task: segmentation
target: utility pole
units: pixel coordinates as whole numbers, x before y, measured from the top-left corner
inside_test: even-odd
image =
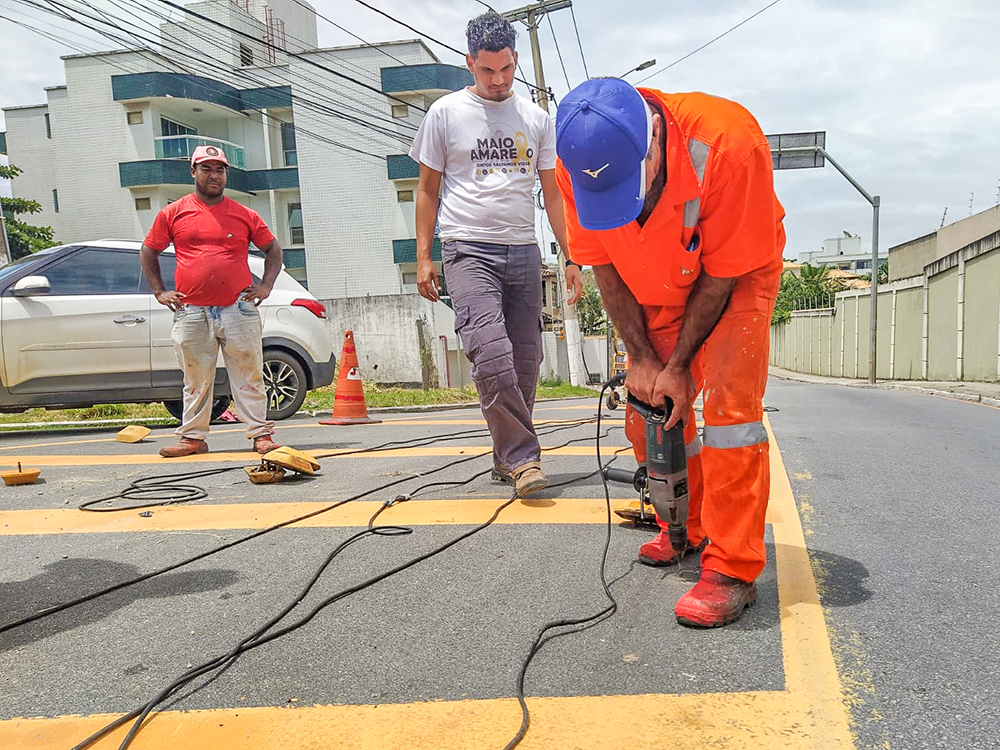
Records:
[[[511,22],[517,21],[525,24],[528,32],[531,48],[535,78],[537,104],[547,113],[549,112],[548,101],[548,90],[545,81],[538,37],[538,29],[541,19],[548,13],[572,7],[572,0],[539,0],[539,2],[502,13],[503,18]],[[585,385],[588,379],[582,352],[583,341],[575,306],[566,304],[565,269],[564,249],[557,243],[557,283],[559,302],[567,348],[570,383],[574,385]]]

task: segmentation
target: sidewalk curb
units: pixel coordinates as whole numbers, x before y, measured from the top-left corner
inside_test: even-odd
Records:
[[[889,390],[930,395],[984,405],[1000,409],[1000,399],[992,397],[985,397],[980,394],[969,394],[930,388],[919,386],[894,383],[874,383],[838,382],[832,379],[817,380],[811,377],[795,377],[798,373],[783,370],[780,374],[769,370],[769,376],[777,379],[794,382],[825,385],[831,385],[861,389],[876,390]]]

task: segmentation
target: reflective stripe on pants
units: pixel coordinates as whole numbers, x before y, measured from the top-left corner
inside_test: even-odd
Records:
[[[763,396],[766,385],[771,313],[778,284],[778,273],[756,272],[738,280],[729,305],[692,364],[692,375],[703,398],[704,436],[700,454],[688,449],[690,498],[688,532],[690,541],[695,544],[707,535],[710,541],[702,556],[702,567],[749,582],[759,575],[765,564],[764,525],[769,489],[769,447],[763,423]],[[649,331],[649,338],[662,362],[667,360],[674,349],[682,320],[680,309],[676,320],[668,327]],[[632,443],[638,461],[645,460],[645,438],[643,421],[629,409],[626,418],[626,433]],[[693,408],[685,420],[685,440],[690,447],[696,437]]]

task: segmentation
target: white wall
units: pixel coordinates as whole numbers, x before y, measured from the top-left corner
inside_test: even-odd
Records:
[[[310,291],[322,298],[398,294],[402,291],[400,277],[392,255],[392,240],[414,236],[407,222],[407,207],[396,202],[396,186],[388,178],[384,159],[353,153],[300,136],[298,142],[300,184],[309,188],[302,192]],[[384,156],[408,152],[412,130],[400,141],[375,133],[371,130],[295,104],[295,122],[303,130],[334,135],[341,144]],[[391,101],[386,97],[294,60],[291,65],[294,80],[319,79],[308,84],[312,90],[321,85],[338,93],[331,97],[331,105],[340,108],[347,104],[372,110],[391,121]],[[366,47],[320,52],[309,56],[327,66],[343,69],[377,89],[381,87],[379,70],[388,63],[397,64],[381,53]],[[397,58],[410,65],[435,61],[419,42],[384,45]],[[370,72],[364,77],[347,62]],[[293,94],[298,94],[299,87],[293,83]],[[304,96],[315,98],[308,90]]]

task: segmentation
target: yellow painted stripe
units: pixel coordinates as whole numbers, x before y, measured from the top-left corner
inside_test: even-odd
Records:
[[[148,723],[132,745],[132,750],[161,750],[168,747],[189,750],[298,750],[302,748],[336,748],[342,750],[479,750],[503,747],[520,725],[520,711],[514,699],[435,702],[370,706],[328,705],[298,708],[253,708],[161,713]],[[809,735],[808,714],[784,692],[731,693],[547,698],[528,698],[532,724],[519,750],[608,750],[613,747],[634,750],[717,747],[732,750],[795,750],[834,747]],[[7,750],[65,750],[113,719],[114,714],[83,717],[69,716],[56,719],[17,719],[0,722],[0,745]],[[128,727],[124,727],[93,746],[95,750],[117,749]]]
[[[151,517],[141,517],[138,510],[110,513],[91,513],[69,508],[0,511],[0,536],[48,534],[66,534],[243,529],[265,528],[325,507],[330,502],[304,502],[257,503],[168,506],[153,509]],[[475,525],[484,523],[506,499],[415,500],[392,506],[380,515],[378,523],[413,526],[428,525]],[[604,499],[536,499],[526,498],[506,508],[495,523],[502,524],[602,524],[606,522],[606,505]],[[372,515],[383,503],[379,501],[355,501],[295,525],[295,527],[365,527]],[[626,507],[633,498],[612,500],[612,509]]]
[[[485,419],[429,419],[407,419],[387,420],[378,424],[364,426],[418,426],[431,425],[435,426],[454,425],[477,426],[486,427]],[[56,440],[26,444],[0,446],[0,451],[22,450],[63,445],[75,445],[117,442],[115,438],[100,438],[65,440]],[[310,423],[290,425],[277,425],[274,430],[281,430],[330,427],[311,422]],[[572,424],[580,420],[554,420],[536,420],[532,423],[537,427]],[[221,434],[245,432],[245,428],[236,428],[212,429],[209,437]],[[154,433],[142,442],[149,443],[162,438],[169,439],[173,437],[173,431],[163,433]],[[601,423],[624,423],[624,417],[610,417],[605,416]]]
[[[771,441],[771,508],[768,513],[774,532],[786,690],[769,692],[548,698],[528,699],[533,723],[521,747],[525,750],[628,748],[632,750],[660,750],[665,747],[724,747],[730,750],[852,750],[845,708],[799,518],[783,463],[768,424]],[[347,749],[469,750],[502,746],[514,733],[520,720],[516,702],[510,699],[365,706],[320,706],[297,708],[251,708],[159,713],[145,728],[132,747],[136,750],[159,748],[269,750],[334,746]],[[0,722],[0,747],[11,750],[63,750],[116,717],[100,715],[87,717],[19,718]],[[126,730],[122,729],[94,746],[99,750],[117,747]]]
[[[824,616],[810,562],[800,519],[788,477],[767,414],[763,417],[770,443],[770,481],[769,513],[772,523],[777,571],[786,690],[807,708],[814,744],[807,747],[841,749],[854,748],[849,727],[848,717],[842,696],[840,679],[834,661]]]
[[[256,463],[261,458],[258,454],[250,452],[212,452],[179,458],[165,459],[154,453],[111,455],[47,455],[3,456],[0,460],[0,467],[14,467],[20,461],[24,467],[126,465],[158,464],[163,467],[197,463],[223,463],[227,462]],[[318,457],[320,461],[331,459],[385,457],[454,457],[492,454],[492,446],[430,446],[415,448],[397,448],[374,451],[350,452],[355,449],[316,449],[305,452]],[[595,456],[594,446],[575,445],[557,448],[549,447],[541,448],[546,456]],[[617,452],[631,449],[627,447],[602,446],[602,455],[613,455]]]

